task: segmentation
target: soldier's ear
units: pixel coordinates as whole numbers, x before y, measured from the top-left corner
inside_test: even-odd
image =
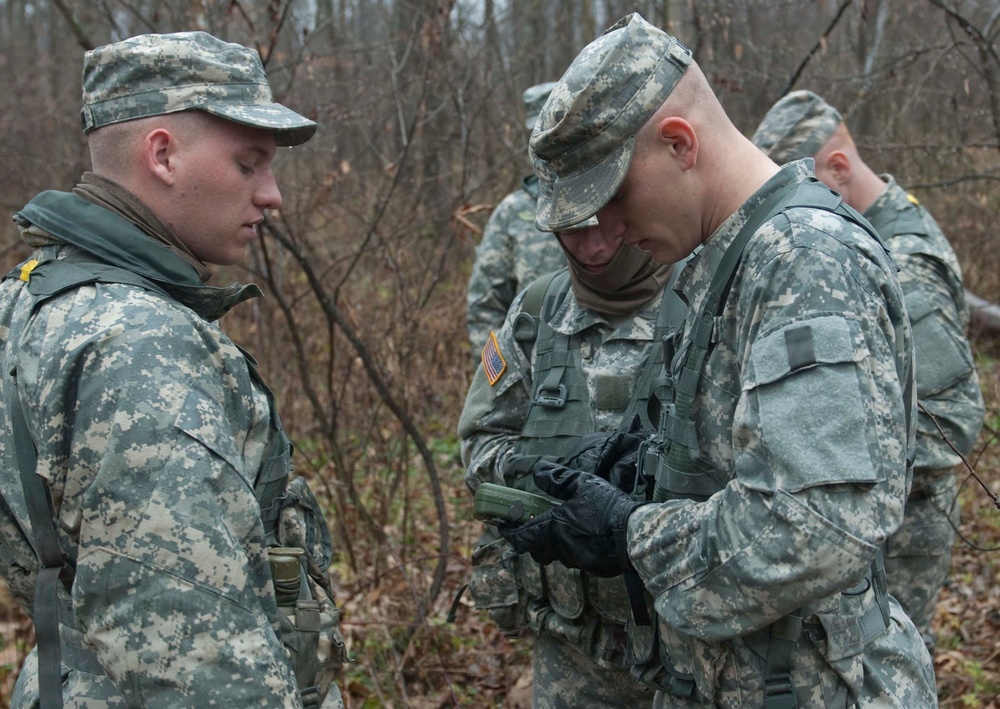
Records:
[[[851,175],[851,162],[845,152],[838,150],[830,152],[825,161],[827,169],[830,175],[837,185],[843,185],[848,183]]]
[[[692,125],[684,118],[673,116],[668,116],[659,121],[656,127],[656,136],[658,140],[666,144],[670,149],[673,156],[685,171],[690,169],[697,163],[698,141],[696,133]]]
[[[175,174],[173,161],[177,147],[176,141],[170,131],[162,127],[157,127],[146,134],[142,142],[140,163],[142,168],[155,179],[168,186],[173,186],[175,179]]]

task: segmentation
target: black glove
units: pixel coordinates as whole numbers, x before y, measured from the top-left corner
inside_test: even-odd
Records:
[[[562,457],[513,455],[509,456],[504,465],[504,480],[512,481],[534,471],[540,463],[556,462],[573,469],[595,474],[628,493],[634,492],[639,449],[642,444],[653,432],[640,432],[640,420],[637,414],[631,421],[628,429],[593,433],[582,436],[568,454]]]
[[[633,498],[605,480],[592,474],[542,460],[534,466],[534,481],[541,490],[554,497],[564,500],[563,504],[538,515],[523,525],[502,524],[497,528],[518,553],[529,553],[539,564],[548,564],[554,561],[603,577],[610,577],[634,570],[627,554],[627,521],[633,510],[646,503]]]
[[[578,444],[563,458],[559,461],[567,467],[592,473],[606,480],[625,492],[632,493],[635,486],[639,447],[653,431],[639,432],[639,416],[634,416],[628,429],[583,435]]]

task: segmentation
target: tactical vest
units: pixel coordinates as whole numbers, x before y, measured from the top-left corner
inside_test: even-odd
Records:
[[[747,243],[760,226],[778,214],[793,208],[812,208],[834,213],[862,228],[889,253],[878,233],[864,217],[844,203],[840,195],[813,178],[777,189],[751,216],[728,248],[716,270],[700,311],[688,310],[686,321],[688,334],[675,356],[676,341],[667,344],[668,384],[662,389],[673,396],[663,401],[656,434],[640,463],[642,469],[655,472],[654,501],[681,499],[705,501],[729,482],[724,472],[715,471],[701,458],[693,413],[693,403],[709,352],[714,342],[715,324],[723,311],[731,285]],[[803,630],[803,613],[795,612],[747,638],[747,642],[765,658],[765,709],[795,709],[796,699],[790,678],[795,649]],[[693,699],[697,693],[693,676],[682,675],[673,670],[661,639],[649,646],[649,656],[633,665],[632,673],[638,680],[673,695]],[[881,551],[873,561],[863,583],[869,583],[875,591],[876,603],[858,619],[858,635],[865,644],[890,625],[885,572]],[[903,389],[907,431],[911,425],[911,386]],[[797,350],[795,342],[788,342],[790,361],[799,361],[809,353]],[[907,451],[907,467],[912,466],[913,452]]]
[[[514,324],[514,339],[523,343],[534,342],[533,388],[530,407],[514,452],[521,455],[557,458],[566,455],[581,437],[596,430],[588,386],[581,367],[580,342],[556,332],[550,325],[571,287],[568,268],[540,278],[528,286],[522,305],[522,310]],[[653,343],[627,405],[623,408],[622,421],[627,422],[635,415],[639,415],[642,429],[652,429],[649,402],[654,389],[659,397],[667,394],[660,389],[666,382],[660,374],[665,368],[664,349],[656,344],[667,342],[682,323],[687,308],[671,289],[683,265],[677,264],[664,288],[653,335]]]
[[[529,461],[545,458],[555,460],[567,454],[581,437],[596,430],[587,381],[582,369],[581,338],[568,337],[555,331],[549,323],[556,315],[570,289],[570,276],[568,268],[539,278],[529,286],[522,302],[522,311],[514,324],[514,339],[526,346],[534,342],[533,389],[531,403],[522,432],[514,451]],[[539,600],[528,614],[535,632],[547,632],[570,644],[577,645],[597,662],[609,666],[628,662],[627,646],[640,640],[635,633],[651,632],[651,625],[639,630],[632,625],[629,610],[630,601],[622,578],[597,578],[555,562],[541,570],[530,569],[522,582]],[[638,414],[642,429],[651,430],[648,402],[655,399],[653,392],[663,397],[664,350],[662,346],[682,323],[687,307],[671,288],[684,264],[677,264],[663,289],[652,340],[631,395],[622,411],[622,422],[627,423]],[[522,475],[515,482],[515,486],[538,492],[531,475]],[[605,626],[584,615],[588,607],[613,625]],[[628,643],[623,642],[621,626],[627,626]],[[622,645],[626,645],[626,657],[619,657]],[[532,563],[525,554],[524,564]]]
[[[269,559],[279,607],[279,637],[291,653],[303,706],[319,705],[319,693],[313,682],[321,670],[316,652],[321,611],[330,615],[329,604],[316,598],[316,592],[326,592],[332,605],[332,594],[327,577],[309,566],[325,569],[330,559],[316,560],[304,549],[278,546],[280,516],[286,507],[316,505],[315,500],[299,478],[289,486],[291,444],[277,415],[273,395],[259,375],[254,359],[241,348],[251,380],[265,393],[269,405],[270,431],[254,487],[269,550]],[[9,387],[8,410],[11,416],[19,474],[33,534],[20,530],[35,551],[39,561],[32,615],[36,633],[40,703],[42,709],[62,707],[61,665],[92,674],[106,674],[96,656],[82,644],[82,637],[76,625],[71,602],[59,598],[59,585],[71,597],[76,565],[76,548],[64,555],[59,544],[53,505],[48,487],[36,472],[37,454],[16,389],[16,371],[11,372],[15,385]],[[78,287],[100,283],[129,284],[175,300],[163,287],[148,279],[79,251],[59,260],[26,261],[3,277],[27,282],[26,290],[34,297],[33,313],[48,299]],[[326,550],[331,547],[328,529],[320,524],[324,539],[317,540]]]

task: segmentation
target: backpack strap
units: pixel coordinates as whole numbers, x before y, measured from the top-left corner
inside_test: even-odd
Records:
[[[62,709],[61,646],[59,627],[60,605],[58,590],[61,581],[69,592],[75,568],[75,559],[68,559],[63,556],[59,545],[50,493],[47,486],[37,472],[37,452],[29,431],[16,385],[16,371],[8,388],[7,408],[11,416],[19,474],[32,531],[32,535],[26,535],[38,558],[39,567],[36,578],[32,620],[35,626],[38,655],[38,683],[41,709]]]

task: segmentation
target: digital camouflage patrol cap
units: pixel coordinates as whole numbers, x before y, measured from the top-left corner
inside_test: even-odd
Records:
[[[274,101],[258,52],[239,44],[225,42],[205,32],[183,32],[171,34],[146,34],[97,48],[84,55],[82,121],[85,134],[106,125],[152,116],[197,109],[231,121],[272,131],[278,145],[289,146],[301,144],[311,138],[317,127],[316,123]]]
[[[532,130],[543,107],[545,102],[553,89],[557,84],[556,82],[547,82],[532,86],[525,90],[522,96],[522,100],[526,107],[526,119],[525,126],[527,130]]]
[[[753,143],[774,161],[780,165],[796,160],[814,157],[828,141],[843,120],[839,112],[812,91],[800,90],[791,92],[779,100],[769,110],[752,138]]]
[[[634,148],[635,134],[652,116],[671,92],[691,62],[691,53],[674,38],[633,13],[614,24],[600,37],[582,50],[553,90],[540,115],[530,139],[531,154],[540,189],[535,225],[542,231],[556,231],[581,222],[595,214],[617,191],[628,169]]]

